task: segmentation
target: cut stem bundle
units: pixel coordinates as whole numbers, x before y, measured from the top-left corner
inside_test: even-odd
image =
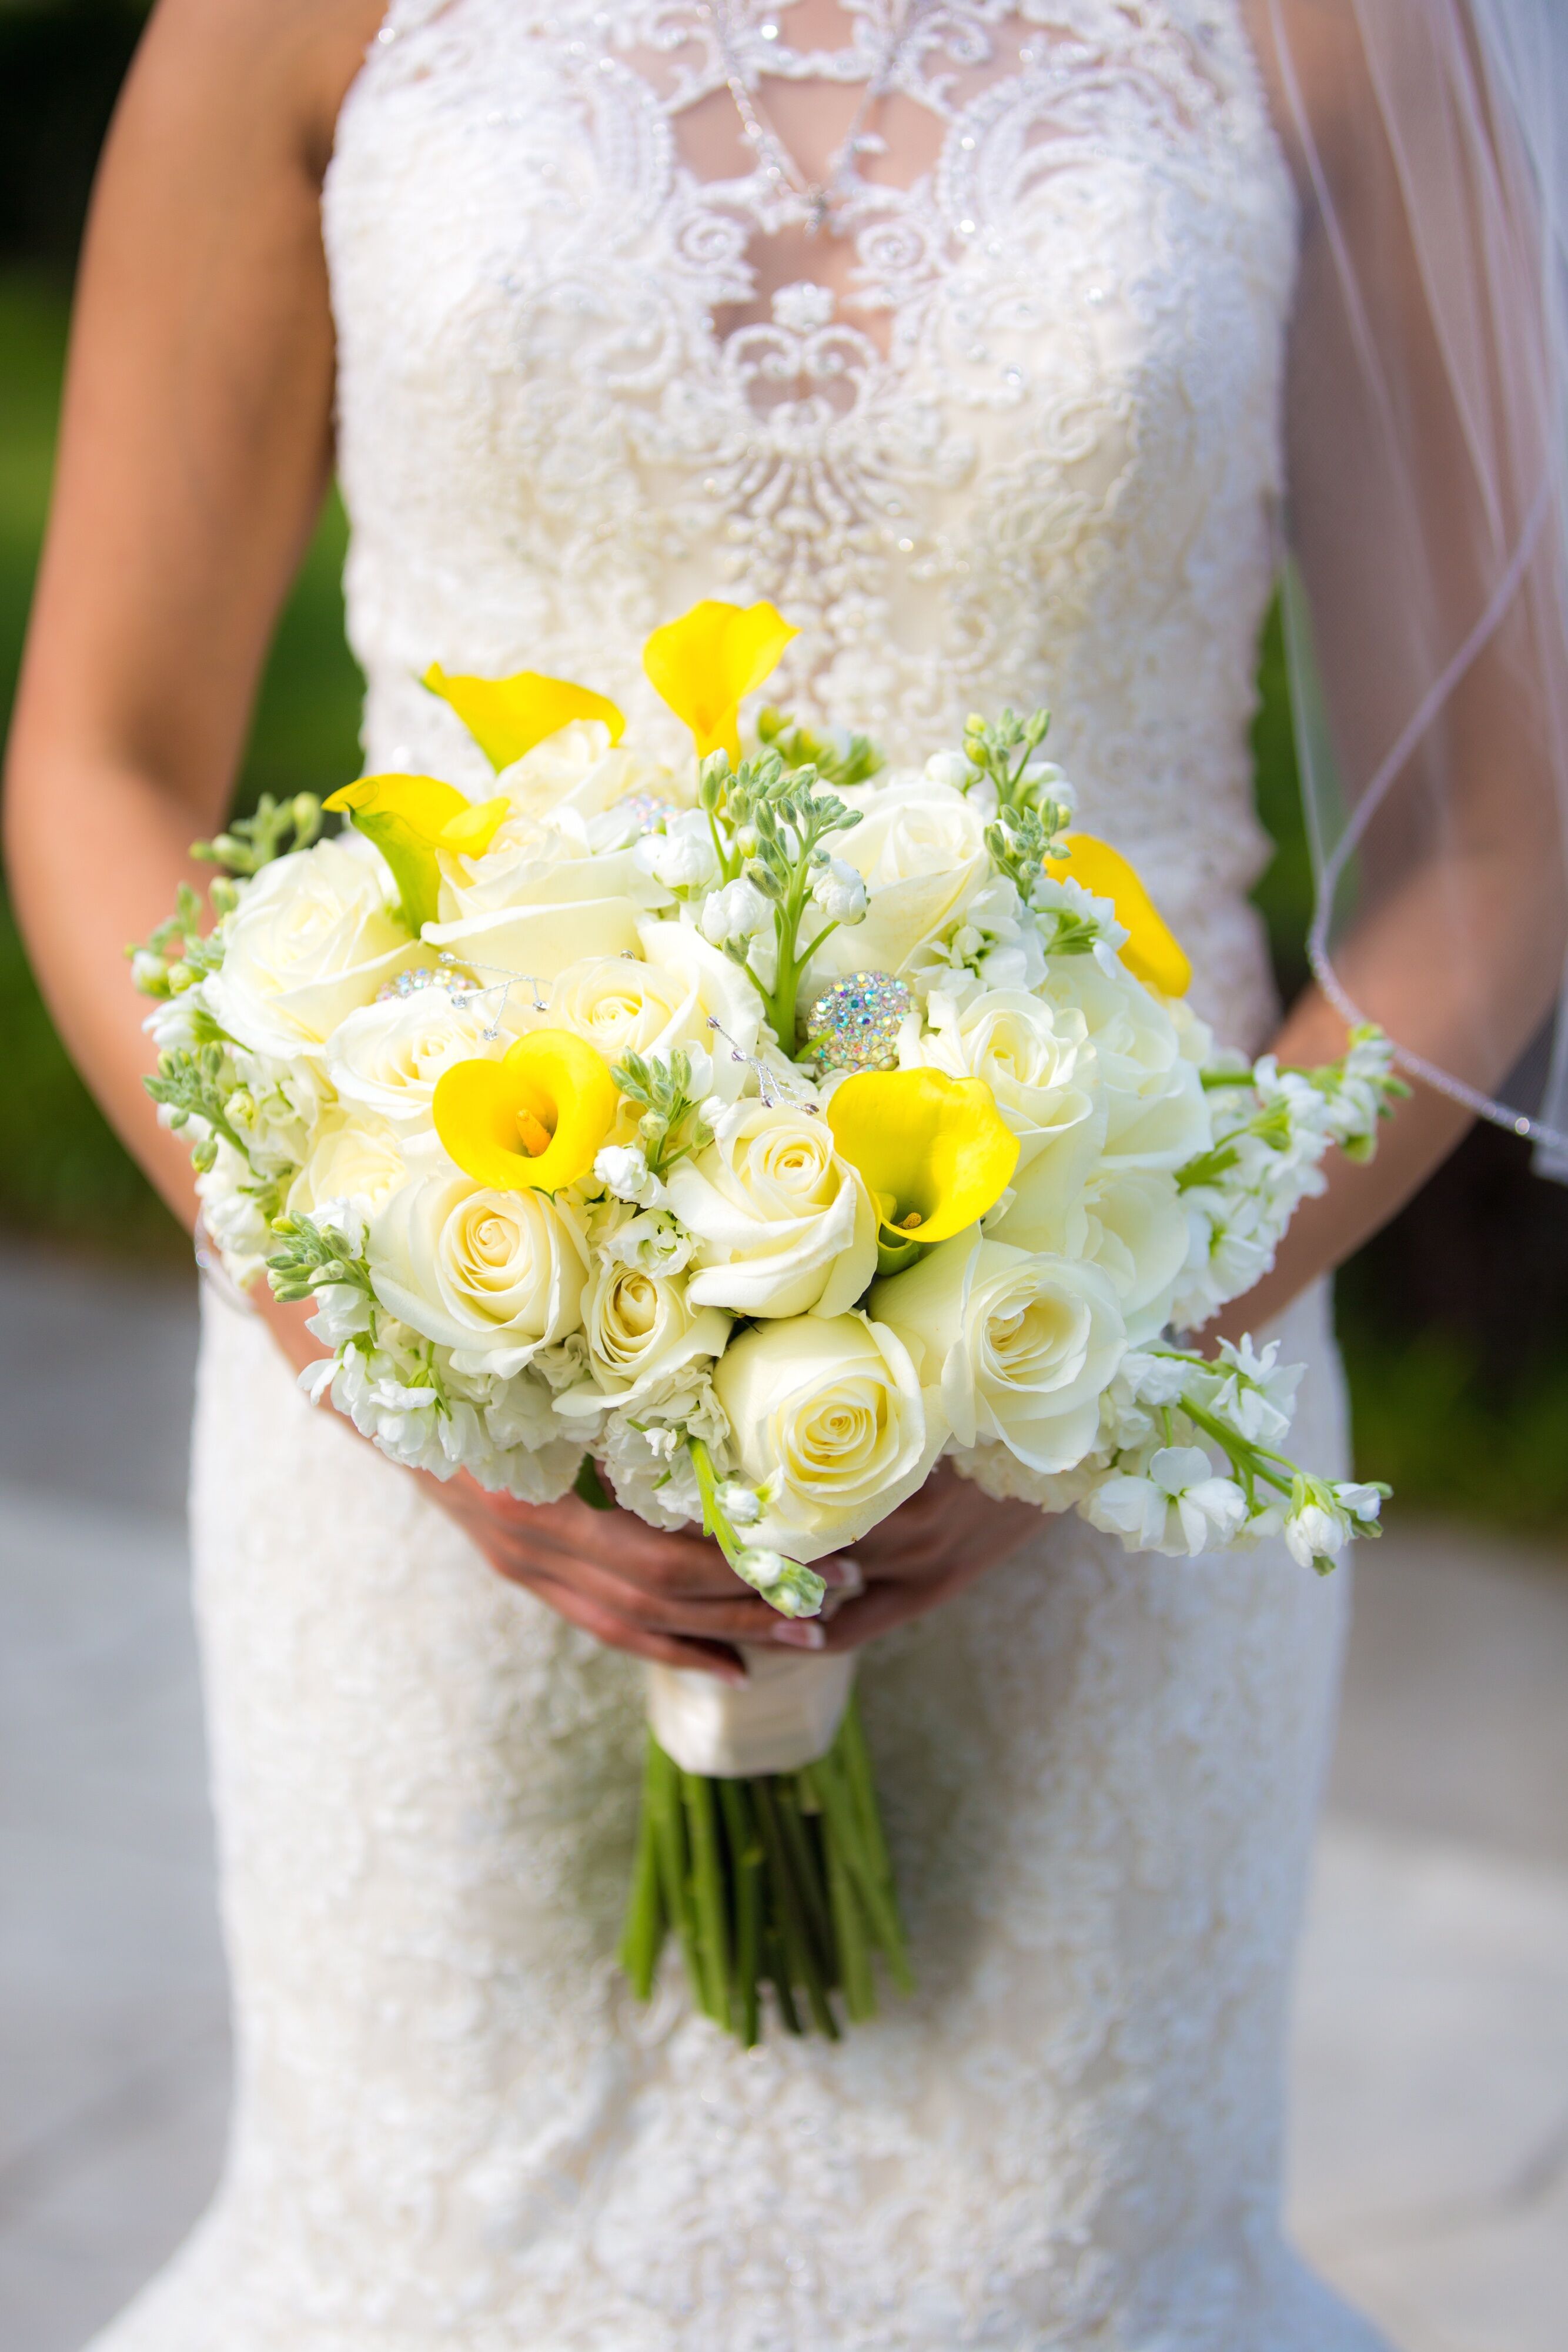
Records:
[[[638,1999],[649,2000],[665,1938],[674,1933],[697,2006],[749,2048],[761,2038],[763,1983],[772,1983],[779,2019],[791,2034],[814,2030],[839,2039],[835,1996],[852,2022],[870,2019],[878,2008],[873,1958],[879,1953],[895,1989],[907,1993],[912,1984],[891,1870],[862,1728],[852,1698],[831,1748],[821,1759],[793,1771],[746,1779],[710,1779],[684,1770],[649,1736],[637,1855],[620,1958]]]

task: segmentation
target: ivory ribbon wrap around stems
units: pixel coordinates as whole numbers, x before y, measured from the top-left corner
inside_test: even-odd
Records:
[[[851,1696],[856,1663],[853,1655],[789,1654],[758,1646],[742,1645],[748,1680],[745,1685],[730,1685],[708,1674],[653,1664],[647,1668],[649,1723],[665,1754],[685,1770],[710,1779],[744,1779],[798,1770],[822,1759],[832,1747]]]

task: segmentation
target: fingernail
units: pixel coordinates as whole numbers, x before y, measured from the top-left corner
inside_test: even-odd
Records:
[[[821,1624],[810,1620],[792,1620],[776,1625],[772,1630],[772,1639],[780,1644],[810,1650],[820,1650],[825,1646],[826,1633]]]
[[[735,1686],[746,1686],[749,1679],[744,1664],[716,1664],[712,1669],[717,1677]]]
[[[831,1590],[858,1592],[864,1589],[864,1577],[859,1562],[851,1556],[841,1556],[816,1563],[816,1571]]]

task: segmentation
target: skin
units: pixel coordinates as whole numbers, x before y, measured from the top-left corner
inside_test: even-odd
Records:
[[[7,849],[20,920],[59,1031],[120,1133],[187,1225],[196,1209],[186,1148],[152,1121],[141,1081],[152,1059],[122,954],[163,916],[181,877],[205,883],[186,845],[218,829],[229,803],[267,645],[330,478],[333,343],[318,203],[338,111],[382,12],[358,0],[161,0],[128,83],[100,169],[78,292],[55,496],[8,757]],[[1028,1505],[994,1503],[942,1466],[925,1489],[854,1548],[854,1559],[819,1562],[833,1588],[822,1622],[789,1624],[739,1587],[713,1545],[568,1500],[540,1509],[486,1496],[465,1477],[428,1488],[497,1570],[600,1639],[640,1655],[741,1678],[737,1641],[848,1648],[937,1606],[1016,1549],[1040,1522]],[[1423,1089],[1395,1120],[1371,1169],[1334,1168],[1329,1192],[1297,1217],[1271,1275],[1223,1318],[1228,1331],[1258,1328],[1392,1213],[1454,1144],[1465,1115]],[[1320,996],[1306,997],[1280,1034],[1281,1058],[1311,1063],[1343,1050],[1343,1024]],[[820,171],[845,126],[792,92],[779,121],[808,171]],[[300,1309],[257,1302],[285,1354],[298,1367],[319,1356]],[[839,38],[833,0],[804,0],[800,38]]]

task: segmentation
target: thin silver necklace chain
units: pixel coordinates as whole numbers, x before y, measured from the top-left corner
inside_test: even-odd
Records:
[[[703,0],[728,89],[747,142],[756,153],[759,166],[780,196],[792,197],[800,205],[807,234],[815,235],[826,226],[831,234],[840,234],[834,215],[846,197],[843,184],[858,155],[870,115],[883,96],[912,24],[928,0],[902,0],[842,142],[830,160],[821,181],[811,181],[800,168],[785,142],[763,118],[738,66],[733,39],[729,0]]]

